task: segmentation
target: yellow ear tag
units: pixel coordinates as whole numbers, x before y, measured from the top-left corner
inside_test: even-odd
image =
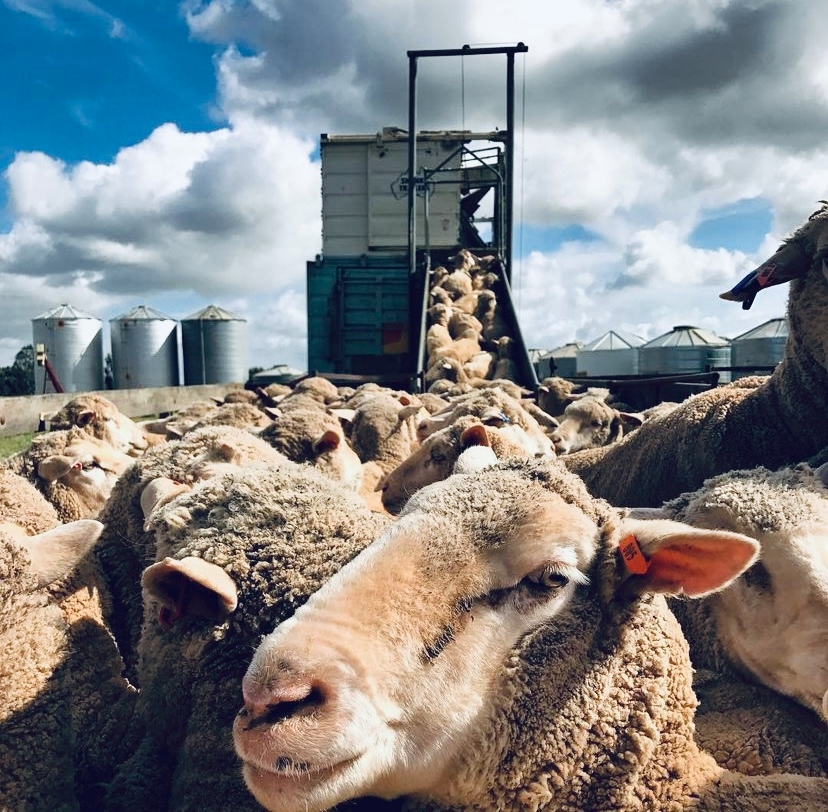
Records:
[[[619,545],[619,549],[623,560],[626,567],[630,573],[638,575],[646,574],[649,567],[649,562],[644,556],[634,534],[630,533],[621,539]]]

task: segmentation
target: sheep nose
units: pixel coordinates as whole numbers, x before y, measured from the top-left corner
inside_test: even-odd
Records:
[[[320,708],[325,702],[325,695],[321,686],[302,676],[293,676],[276,684],[263,684],[245,679],[242,687],[244,704],[238,714],[239,719],[244,725],[244,730],[250,730],[263,725],[272,726],[288,719],[311,714]]]

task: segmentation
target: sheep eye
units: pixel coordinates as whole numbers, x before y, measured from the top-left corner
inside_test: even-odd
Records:
[[[446,456],[439,452],[432,452],[431,456],[431,460],[436,463],[442,463],[446,461]]]
[[[569,582],[569,578],[558,571],[549,567],[543,567],[527,575],[524,580],[530,588],[546,590],[556,590],[565,587]]]
[[[601,421],[597,420],[595,420],[591,422],[592,427],[598,428],[602,426],[602,425]]]
[[[96,462],[92,461],[85,461],[81,463],[82,470],[87,471],[93,468],[98,467]]]

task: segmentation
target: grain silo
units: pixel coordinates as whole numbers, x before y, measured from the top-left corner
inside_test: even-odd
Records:
[[[588,343],[576,352],[577,374],[593,377],[611,377],[637,374],[639,365],[638,357],[639,347],[644,343],[644,339],[636,335],[620,330],[612,330]]]
[[[185,385],[191,385],[244,382],[248,379],[248,354],[246,320],[214,305],[209,306],[181,320],[181,335]]]
[[[731,354],[729,341],[716,335],[710,331],[689,325],[677,325],[669,332],[655,338],[640,347],[639,354],[639,372],[643,375],[654,375],[687,374],[703,372],[716,367],[729,367],[731,362]],[[730,373],[720,373],[720,382],[730,381]]]
[[[575,377],[577,372],[577,351],[583,348],[583,342],[575,342],[568,343],[547,352],[541,353],[534,363],[538,378],[542,379],[546,377],[555,376],[567,378]]]
[[[179,385],[178,348],[178,324],[175,320],[150,307],[140,305],[111,320],[110,325],[113,373],[115,388],[120,389],[175,386]]]
[[[768,374],[775,365],[783,358],[788,335],[788,326],[785,318],[775,318],[767,321],[733,339],[731,346],[731,366],[751,368],[743,371],[734,371],[733,376],[738,377],[753,374]]]
[[[33,343],[35,350],[42,344],[48,360],[65,392],[78,392],[99,390],[103,389],[103,360],[102,321],[67,304],[62,304],[32,319]],[[41,394],[48,390],[54,391],[51,383],[46,384],[46,368],[36,364],[34,368],[35,394]]]

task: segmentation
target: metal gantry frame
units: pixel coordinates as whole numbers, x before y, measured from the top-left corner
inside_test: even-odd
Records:
[[[473,47],[465,45],[458,49],[418,50],[408,51],[409,65],[408,175],[408,249],[409,271],[413,278],[417,272],[417,250],[416,195],[421,179],[417,175],[416,161],[417,151],[417,63],[420,58],[433,57],[502,54],[507,57],[506,113],[507,121],[504,140],[505,166],[504,246],[502,259],[506,278],[511,280],[512,252],[514,165],[514,130],[515,102],[514,98],[515,54],[528,52],[528,48],[522,41],[513,46]]]

